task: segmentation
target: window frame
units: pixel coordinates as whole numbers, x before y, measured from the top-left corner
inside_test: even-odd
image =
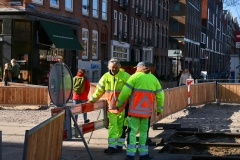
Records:
[[[94,56],[92,55],[92,59],[97,59],[98,58],[98,31],[97,30],[92,30],[92,42],[95,41],[96,42],[96,55]],[[96,34],[96,36],[97,37],[96,40],[95,39],[93,39],[93,34]],[[93,53],[93,45],[92,45],[92,53]],[[92,43],[93,44],[93,43]]]
[[[43,0],[32,0],[32,3],[40,5],[43,5]]]
[[[65,10],[68,11],[73,12],[73,0],[69,0],[65,0]],[[66,6],[66,2],[68,1],[71,1],[71,8],[67,8]]]
[[[118,13],[115,9],[114,12],[114,30],[113,34],[116,35],[117,35],[117,26],[118,22],[117,24],[118,19],[117,18],[117,13]]]
[[[57,4],[53,4],[52,5],[51,0],[50,1],[50,6],[51,8],[55,8],[59,9],[59,0],[56,0]]]
[[[89,14],[89,0],[82,0],[82,10],[82,14],[88,16]],[[83,5],[83,1],[86,1],[87,2],[86,6],[84,3]],[[85,10],[87,11],[85,13],[84,9]],[[84,7],[85,5],[85,8]]]
[[[86,55],[82,55],[82,59],[88,59],[88,53],[89,39],[89,30],[86,28],[82,28],[82,41],[85,41],[86,39],[86,46],[87,52],[86,50]],[[87,31],[87,38],[85,37],[83,37],[83,32],[86,31]],[[82,44],[83,49],[84,47],[84,45]],[[84,51],[85,50],[81,51],[84,52]]]
[[[107,21],[108,12],[107,14],[108,5],[107,7],[108,1],[106,0],[102,0],[102,20],[103,20]],[[106,6],[106,12],[104,12],[103,11],[103,4],[107,5]],[[105,16],[103,16],[104,13],[107,15]]]
[[[92,3],[92,15],[94,18],[98,18],[99,17],[99,0],[93,0],[93,3]],[[94,8],[94,4],[97,4],[97,8]],[[96,14],[94,14],[94,11],[96,11]],[[96,3],[96,2],[98,2]],[[96,2],[95,1],[96,1]]]

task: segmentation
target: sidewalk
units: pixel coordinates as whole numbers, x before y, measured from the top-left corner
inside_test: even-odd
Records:
[[[7,123],[0,122],[0,129],[2,132],[2,160],[21,160],[22,158],[24,142],[25,130],[29,130],[36,125],[23,124],[11,123],[5,124]],[[105,159],[121,160],[125,159],[126,155],[126,148],[120,153],[109,155],[104,154],[103,151],[107,146],[107,129],[99,129],[101,130],[94,131],[88,145],[91,153],[94,160],[107,160]],[[74,138],[69,141],[63,141],[62,155],[61,160],[86,160],[91,159],[87,151],[81,138]],[[162,160],[166,159],[170,160],[167,155],[158,153],[158,152],[163,146],[149,146],[149,153],[154,156],[154,160],[160,159]],[[149,136],[151,138],[162,136],[166,136],[170,134],[171,130],[168,134],[165,130],[163,135],[159,135],[164,131],[160,130],[154,130],[150,129]],[[90,133],[84,135],[87,144],[90,136]],[[138,159],[138,153],[135,158]]]

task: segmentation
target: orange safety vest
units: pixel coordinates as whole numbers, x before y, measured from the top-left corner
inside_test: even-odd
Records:
[[[139,117],[143,117],[147,118],[151,116],[154,109],[154,102],[155,92],[150,90],[137,89],[135,88],[130,98],[130,103],[129,108],[128,115]]]
[[[118,111],[116,105],[117,99],[120,94],[121,90],[115,90],[115,95],[113,90],[109,90],[105,92],[107,99],[108,107],[108,111],[112,113],[116,113],[121,112],[123,111],[125,107],[127,102],[123,102],[125,103],[119,108],[118,106]]]

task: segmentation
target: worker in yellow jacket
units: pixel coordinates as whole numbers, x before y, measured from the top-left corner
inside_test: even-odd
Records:
[[[125,101],[129,98],[128,121],[128,130],[127,153],[127,160],[134,159],[135,154],[137,150],[136,143],[136,137],[138,129],[140,129],[140,134],[138,144],[138,149],[140,156],[140,160],[147,160],[152,158],[148,153],[148,133],[150,125],[150,118],[153,112],[156,110],[158,115],[163,112],[164,98],[164,92],[158,79],[154,75],[150,73],[150,70],[146,62],[139,62],[137,66],[136,65],[137,70],[129,79],[126,84],[123,88],[120,94],[116,105],[120,110]],[[158,106],[154,109],[154,102],[155,98]]]
[[[125,115],[125,106],[127,103],[127,99],[124,103],[118,110],[116,107],[116,102],[119,95],[123,87],[129,78],[131,76],[126,72],[120,70],[121,65],[119,60],[115,58],[113,58],[109,61],[108,66],[109,72],[105,73],[101,78],[96,87],[96,90],[92,96],[88,101],[93,103],[96,102],[105,92],[106,96],[108,105],[108,115],[109,121],[108,134],[108,148],[104,150],[104,153],[109,154],[115,153],[119,151],[123,148],[125,140],[125,131],[127,127],[125,125],[124,127]]]

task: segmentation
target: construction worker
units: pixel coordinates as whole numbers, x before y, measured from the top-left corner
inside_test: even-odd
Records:
[[[126,160],[134,159],[135,154],[137,150],[136,145],[136,137],[138,129],[140,129],[140,134],[138,144],[138,149],[140,157],[140,160],[147,160],[152,158],[148,153],[148,134],[150,123],[150,118],[154,109],[155,111],[154,104],[154,99],[156,99],[157,105],[156,110],[158,115],[163,112],[164,98],[164,93],[160,83],[158,79],[151,73],[149,68],[146,62],[139,62],[135,68],[137,68],[136,72],[132,75],[124,86],[118,98],[116,106],[121,108],[125,101],[129,98],[128,119],[128,131],[127,152],[127,156]]]
[[[120,70],[121,65],[119,60],[115,58],[113,58],[108,62],[108,66],[109,72],[105,73],[101,78],[96,87],[96,90],[92,96],[88,101],[93,103],[97,101],[106,92],[106,96],[108,105],[108,116],[109,120],[108,133],[108,148],[104,150],[104,153],[109,154],[115,153],[119,151],[123,148],[125,140],[125,131],[127,127],[125,126],[124,125],[125,117],[125,113],[124,108],[127,102],[121,107],[120,107],[118,111],[116,107],[116,102],[119,94],[120,94],[122,88],[125,84],[129,78],[130,76],[128,73]]]

